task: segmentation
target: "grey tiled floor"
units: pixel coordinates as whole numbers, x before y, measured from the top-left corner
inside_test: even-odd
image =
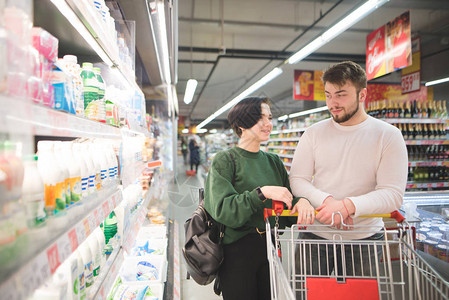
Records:
[[[171,184],[170,185],[168,192],[171,203],[171,218],[176,220],[179,225],[179,231],[180,247],[182,247],[184,240],[184,231],[183,224],[190,216],[196,208],[198,204],[198,190],[200,187],[204,187],[205,178],[203,169],[200,165],[198,174],[194,176],[187,176],[185,172],[186,170],[190,169],[190,165],[184,165],[181,156],[178,156],[177,163],[177,169],[176,182]],[[213,300],[222,299],[222,297],[216,296],[213,291],[213,284],[205,286],[200,286],[192,279],[186,279],[186,268],[181,254],[181,299],[190,300]]]

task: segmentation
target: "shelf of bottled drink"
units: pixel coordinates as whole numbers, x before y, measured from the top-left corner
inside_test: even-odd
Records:
[[[36,104],[29,100],[4,95],[0,95],[0,114],[3,116],[0,119],[0,126],[2,130],[12,133],[23,133],[27,134],[32,133],[35,135],[48,136],[82,137],[95,138],[121,139],[121,133],[119,128],[109,125],[55,110],[42,105]]]
[[[445,166],[449,166],[449,161],[409,161],[408,165],[410,166],[408,167],[436,167]]]
[[[445,188],[449,187],[449,182],[426,182],[420,183],[408,182],[406,186],[407,189],[418,189],[437,188]]]
[[[445,139],[429,139],[415,140],[411,140],[407,139],[406,141],[405,139],[405,144],[408,145],[449,145],[449,140]]]
[[[71,207],[66,213],[69,220],[65,218],[58,220],[58,216],[49,219],[47,226],[33,230],[20,242],[24,245],[16,245],[10,249],[3,249],[3,259],[10,257],[9,263],[0,270],[0,283],[0,294],[7,299],[25,299],[44,283],[56,270],[87,238],[100,223],[118,206],[122,199],[122,192],[117,188],[105,188],[88,196],[84,203]]]

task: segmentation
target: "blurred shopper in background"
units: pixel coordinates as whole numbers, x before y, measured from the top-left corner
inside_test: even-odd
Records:
[[[290,190],[288,175],[282,162],[276,154],[260,151],[260,143],[268,140],[273,127],[271,111],[268,98],[251,97],[244,99],[233,107],[228,115],[228,120],[234,131],[240,139],[237,146],[225,151],[218,152],[214,158],[206,180],[205,189],[205,207],[214,220],[225,225],[225,229],[223,241],[224,247],[224,260],[218,275],[224,300],[256,300],[271,299],[270,288],[269,270],[263,209],[272,207],[272,200],[282,201],[289,209],[293,206],[293,212],[299,212],[298,218],[283,218],[279,220],[282,227],[298,222],[311,224],[314,219],[314,210],[307,199],[301,198],[294,198]]]
[[[189,145],[190,157],[190,170],[193,170],[193,166],[195,166],[195,171],[198,172],[198,167],[200,163],[200,156],[199,147],[197,142],[193,137],[190,141]]]
[[[181,141],[181,153],[182,151],[184,165],[188,164],[187,163],[187,160],[188,148],[187,144],[184,138],[182,138]]]
[[[355,63],[347,61],[332,66],[324,73],[322,79],[325,87],[326,103],[332,118],[321,121],[308,128],[301,137],[295,152],[290,173],[290,184],[294,194],[300,194],[308,199],[318,212],[315,219],[322,224],[333,224],[333,228],[326,226],[320,234],[302,233],[299,237],[307,239],[333,239],[335,229],[341,228],[342,222],[349,225],[363,225],[369,227],[357,228],[339,233],[344,240],[369,239],[374,240],[384,238],[381,229],[384,224],[382,218],[364,218],[360,215],[389,213],[401,208],[407,180],[408,162],[406,146],[401,133],[397,128],[385,122],[368,116],[364,109],[364,102],[367,96],[367,78],[364,69]],[[372,270],[368,257],[366,246],[361,258],[359,252],[348,246],[345,250],[346,271],[349,276],[353,273],[352,262],[357,274],[361,270],[360,266],[363,262],[365,272]],[[326,253],[326,247],[320,247],[319,251],[312,249],[312,261],[318,261],[317,255],[321,255],[321,275],[330,274],[335,267],[332,249]],[[338,271],[341,272],[341,258],[338,258]],[[370,263],[375,263],[373,255]],[[318,270],[313,270],[316,275]],[[379,255],[381,250],[378,246]]]

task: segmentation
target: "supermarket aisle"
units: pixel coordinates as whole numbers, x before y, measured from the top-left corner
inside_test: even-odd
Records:
[[[184,240],[184,230],[183,225],[196,208],[198,204],[198,190],[200,187],[204,187],[205,178],[203,169],[200,165],[198,174],[194,176],[187,176],[185,170],[189,169],[191,165],[184,165],[183,162],[182,156],[177,156],[177,165],[178,173],[176,183],[172,184],[170,190],[168,191],[170,199],[174,205],[173,218],[179,223],[180,237],[180,247],[182,247]],[[221,297],[216,296],[213,291],[213,284],[206,286],[201,286],[195,283],[193,279],[186,280],[186,269],[181,253],[181,284],[182,294],[181,299],[190,300],[194,300],[198,299],[205,300],[214,300],[221,299]]]

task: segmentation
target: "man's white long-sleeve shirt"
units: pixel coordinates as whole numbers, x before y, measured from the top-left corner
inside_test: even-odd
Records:
[[[306,197],[316,209],[330,195],[339,200],[346,198],[351,199],[355,206],[354,225],[367,225],[371,228],[357,228],[342,235],[343,239],[360,239],[374,235],[366,230],[379,230],[383,223],[382,218],[370,218],[358,217],[362,215],[388,213],[401,208],[407,180],[408,165],[407,150],[401,133],[397,128],[383,121],[368,117],[364,122],[353,126],[342,126],[331,119],[327,119],[315,124],[306,130],[298,143],[294,156],[290,173],[290,184],[294,195]],[[322,232],[314,232],[320,236],[327,239],[333,239],[333,228],[325,227]]]

